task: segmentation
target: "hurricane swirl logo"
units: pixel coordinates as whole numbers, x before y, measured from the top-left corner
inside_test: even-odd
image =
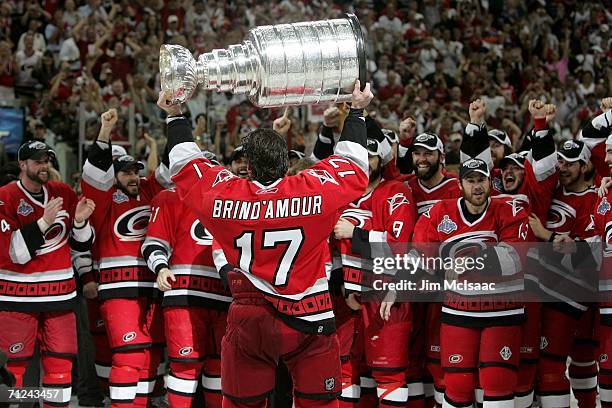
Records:
[[[129,342],[133,341],[136,337],[137,336],[135,332],[132,331],[124,334],[122,340],[123,338],[123,342]]]
[[[213,237],[211,233],[203,226],[199,220],[195,220],[191,226],[190,230],[190,234],[193,240],[199,245],[212,245]]]
[[[342,212],[341,217],[348,220],[357,227],[364,228],[367,222],[371,219],[372,213],[371,211],[357,208],[349,208]]]
[[[22,342],[16,343],[15,343],[9,346],[9,353],[12,354],[16,354],[20,352],[24,349],[24,344]]]
[[[192,353],[193,352],[193,348],[189,346],[185,347],[184,347],[179,350],[179,354],[182,356],[186,356]]]
[[[68,211],[62,210],[58,212],[55,220],[45,232],[44,237],[45,242],[36,252],[37,255],[43,255],[52,252],[61,247],[67,242],[68,235],[67,232],[67,225],[69,218]]]
[[[463,360],[463,356],[459,354],[454,354],[449,356],[449,363],[454,364],[458,364],[462,362]]]
[[[548,214],[548,220],[545,226],[549,229],[555,229],[563,227],[568,221],[576,217],[576,210],[567,204],[561,201],[557,200],[553,200],[550,207]]]
[[[114,234],[122,241],[139,241],[143,240],[146,234],[151,211],[149,206],[140,206],[127,211],[116,220],[114,226]]]

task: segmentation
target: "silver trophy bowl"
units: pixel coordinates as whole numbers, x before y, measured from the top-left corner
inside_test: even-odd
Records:
[[[172,103],[183,103],[189,100],[199,84],[203,89],[240,94],[247,94],[251,102],[258,107],[272,107],[324,103],[336,103],[350,101],[355,79],[359,79],[363,88],[366,81],[366,63],[363,34],[357,18],[348,13],[345,18],[319,21],[256,27],[250,31],[244,43],[202,54],[196,61],[188,50],[178,45],[162,45],[160,51],[160,70],[162,90],[172,92]]]

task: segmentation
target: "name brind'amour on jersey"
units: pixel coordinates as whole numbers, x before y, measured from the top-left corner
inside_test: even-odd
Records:
[[[255,220],[262,218],[266,219],[299,217],[313,215],[317,215],[322,213],[322,195],[311,195],[309,196],[288,198],[269,200],[253,201],[227,200],[215,199],[213,205],[212,218],[224,219]]]

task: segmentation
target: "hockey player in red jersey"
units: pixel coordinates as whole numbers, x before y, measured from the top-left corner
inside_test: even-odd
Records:
[[[529,111],[534,120],[534,128],[532,134],[531,149],[527,152],[510,154],[498,162],[499,167],[492,169],[492,195],[499,198],[508,198],[519,201],[529,214],[533,213],[540,217],[544,217],[548,210],[557,182],[556,171],[557,157],[554,141],[546,125],[554,120],[556,109],[554,105],[547,105],[537,100],[529,100]],[[532,406],[537,361],[539,353],[541,312],[539,302],[526,303],[526,318],[523,324],[521,350],[521,361],[516,392],[516,400],[517,408],[524,408]],[[494,157],[496,153],[492,149],[491,132],[487,133],[481,130],[466,133],[465,142],[461,147],[464,157],[488,157],[487,150]],[[470,106],[471,123],[481,123],[487,106],[480,100],[476,100]],[[506,140],[497,133],[500,145]],[[529,233],[528,240],[533,240],[533,236]]]
[[[603,246],[603,260],[599,280],[599,289],[601,301],[599,305],[600,320],[598,330],[600,345],[598,382],[601,407],[612,407],[612,362],[610,358],[612,354],[612,288],[610,282],[612,282],[612,189],[607,194],[599,199],[595,209],[595,223],[597,232],[601,238]],[[612,120],[604,127],[600,128],[607,132],[608,136],[605,145],[605,161],[612,173]],[[611,106],[603,113],[612,114]]]
[[[340,218],[334,228],[335,238],[341,240],[341,247],[347,247],[348,242],[355,258],[364,265],[374,258],[406,253],[407,243],[412,235],[416,214],[416,207],[410,191],[402,182],[383,180],[382,175],[384,148],[390,149],[389,145],[381,143],[377,139],[369,138],[367,142],[370,168],[369,183],[365,194],[351,205],[361,210],[371,212],[370,224],[361,228],[345,218]],[[362,313],[365,360],[377,385],[377,392],[380,406],[385,407],[408,403],[409,393],[405,372],[408,366],[408,349],[412,315],[409,304],[370,300],[362,304]],[[348,295],[356,290],[361,293],[373,290],[371,285],[375,277],[372,270],[363,267],[360,274],[345,273],[344,280]],[[413,393],[423,395],[423,391],[413,389]],[[354,271],[354,268],[345,268],[346,272]]]
[[[520,326],[524,311],[522,303],[508,300],[503,302],[470,300],[470,295],[493,295],[476,291],[460,292],[451,291],[446,293],[441,315],[441,354],[445,387],[444,406],[461,407],[473,404],[475,386],[478,381],[484,392],[484,407],[513,405],[520,340]],[[496,289],[505,289],[507,294],[515,287],[522,287],[520,258],[515,248],[507,244],[524,242],[528,228],[526,211],[516,211],[518,205],[513,201],[490,199],[490,175],[488,165],[481,159],[470,159],[462,164],[460,173],[463,198],[440,201],[420,218],[416,225],[413,241],[419,243],[437,242],[447,246],[489,243],[498,245],[487,249],[486,270],[497,283]]]
[[[233,299],[229,312],[227,330],[222,343],[222,388],[225,406],[264,406],[273,386],[276,363],[282,357],[293,377],[295,406],[337,406],[336,398],[340,391],[340,371],[338,341],[334,333],[334,322],[325,264],[329,259],[327,241],[341,208],[364,193],[367,183],[368,167],[363,109],[372,98],[368,83],[362,92],[357,81],[353,95],[353,107],[347,117],[334,155],[295,176],[285,177],[288,163],[286,141],[272,130],[258,129],[247,135],[244,147],[249,163],[250,180],[238,178],[222,167],[212,165],[205,159],[192,139],[189,123],[180,113],[180,107],[168,104],[169,94],[160,94],[158,105],[168,113],[168,141],[173,179],[180,197],[189,205],[201,221],[207,225],[223,250],[229,264],[240,268],[227,274]]]
[[[573,391],[582,406],[590,407],[595,405],[595,397],[597,369],[595,360],[592,333],[585,333],[580,337],[574,335],[581,318],[589,319],[588,305],[575,302],[561,302],[557,303],[544,303],[542,311],[542,335],[540,357],[538,365],[539,391],[543,408],[563,406],[569,406],[570,398],[570,384],[565,375],[566,366],[565,362],[571,351],[572,361],[569,370]],[[597,200],[597,192],[592,186],[594,170],[589,162],[590,152],[584,142],[571,140],[564,143],[558,151],[558,176],[560,185],[554,194],[545,227],[538,218],[532,215],[530,221],[534,234],[541,240],[551,242],[561,242],[566,239],[587,240],[596,236],[593,211]],[[556,265],[551,265],[551,260],[539,253],[539,261],[544,270],[555,270]],[[546,283],[540,282],[541,286],[546,287]]]
[[[83,195],[98,203],[91,220],[96,233],[96,241],[92,253],[98,264],[98,284],[92,276],[84,276],[86,289],[98,285],[98,295],[100,302],[100,309],[113,355],[109,381],[112,407],[122,404],[146,405],[156,383],[158,362],[161,358],[161,344],[163,340],[162,318],[156,316],[160,311],[155,299],[155,275],[148,269],[140,251],[151,212],[149,202],[162,188],[162,184],[167,180],[160,169],[146,179],[141,179],[138,172],[144,166],[128,155],[120,156],[113,161],[111,153],[110,133],[117,120],[117,112],[113,108],[101,115],[102,126],[97,139],[92,145],[85,164],[81,183]]]
[[[171,407],[190,407],[195,395],[201,373],[206,405],[213,408],[221,408],[221,340],[225,330],[228,307],[232,297],[222,283],[213,261],[212,248],[212,235],[180,199],[177,191],[167,190],[159,193],[151,202],[151,217],[146,238],[142,246],[143,255],[150,269],[156,273],[158,286],[164,292],[163,307],[167,351],[170,362],[170,373],[167,378],[168,400]]]
[[[71,379],[72,362],[77,353],[75,316],[73,311],[76,289],[70,250],[83,251],[88,249],[93,238],[93,233],[87,221],[95,207],[94,201],[84,199],[78,200],[71,188],[64,183],[49,181],[49,163],[54,154],[50,147],[39,141],[31,141],[21,146],[17,154],[21,172],[19,180],[0,188],[0,295],[0,349],[8,355],[7,367],[14,374],[17,388],[23,387],[23,375],[38,343],[43,370],[42,385],[49,393],[45,394],[44,407],[57,406],[68,406],[71,395]]]

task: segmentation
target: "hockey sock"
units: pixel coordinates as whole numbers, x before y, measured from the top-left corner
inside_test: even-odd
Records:
[[[556,408],[569,407],[570,403],[570,386],[569,381],[565,375],[566,363],[564,358],[547,355],[541,355],[538,365],[537,374],[539,380],[538,387],[538,394],[542,408]]]
[[[143,367],[139,372],[139,378],[137,386],[137,394],[134,402],[134,406],[139,407],[147,407],[149,400],[152,398],[155,388],[157,382],[159,365],[162,359],[161,348],[156,346],[141,351],[144,353],[144,362]]]
[[[359,408],[372,408],[378,406],[378,400],[376,390],[376,381],[372,378],[371,374],[367,373],[368,374],[360,374],[360,393]]]
[[[44,373],[42,380],[44,390],[50,391],[44,400],[43,407],[68,407],[71,396],[71,389],[72,379],[71,375],[72,365],[72,359],[65,357],[59,357],[43,354],[41,358]]]
[[[425,408],[425,395],[424,384],[422,378],[415,378],[411,379],[409,378],[406,380],[408,389],[408,401],[406,406],[409,408]]]
[[[220,357],[216,358],[208,358],[204,363],[204,368],[202,372],[202,382],[206,406],[210,408],[221,408],[222,401],[221,384],[221,362]]]
[[[112,360],[112,366],[109,378],[109,387],[111,402],[111,407],[124,407],[128,404],[133,406],[137,391],[140,376],[140,372],[146,361],[146,356],[143,350],[132,350],[128,351],[122,351],[113,353]]]
[[[598,378],[599,382],[599,392],[601,403],[602,408],[612,408],[612,370],[602,367],[600,367]]]
[[[341,356],[341,372],[342,390],[341,394],[338,398],[339,408],[358,408],[360,396],[361,394],[360,379],[357,367],[356,368],[354,362],[349,356]]]
[[[383,371],[372,369],[372,375],[376,382],[377,386],[377,394],[380,407],[401,406],[405,406],[408,400],[408,389],[405,378],[405,373],[403,370],[397,371]]]
[[[528,408],[532,406],[534,399],[534,388],[537,365],[534,363],[527,363],[521,362],[517,377],[517,384],[515,391],[514,399],[516,408]]]
[[[572,359],[569,369],[570,384],[575,397],[578,401],[578,406],[581,408],[594,408],[596,404],[597,388],[597,366],[595,361],[575,361]]]
[[[195,396],[198,384],[198,377],[203,363],[196,361],[182,362],[174,361],[170,361],[170,372],[167,380],[168,398],[168,402],[171,407],[185,407],[189,408]]]
[[[294,397],[294,408],[334,408],[338,407],[338,401],[336,398],[328,399],[312,399],[300,397]]]
[[[439,361],[431,361],[427,363],[427,369],[433,379],[434,389],[434,396],[435,402],[438,406],[442,406],[444,398],[445,391],[444,378],[444,373],[442,369],[441,365]]]
[[[515,370],[507,367],[494,366],[480,367],[479,374],[479,379],[480,385],[484,393],[483,403],[483,407],[488,408],[514,408],[514,392],[517,382],[517,374]]]

